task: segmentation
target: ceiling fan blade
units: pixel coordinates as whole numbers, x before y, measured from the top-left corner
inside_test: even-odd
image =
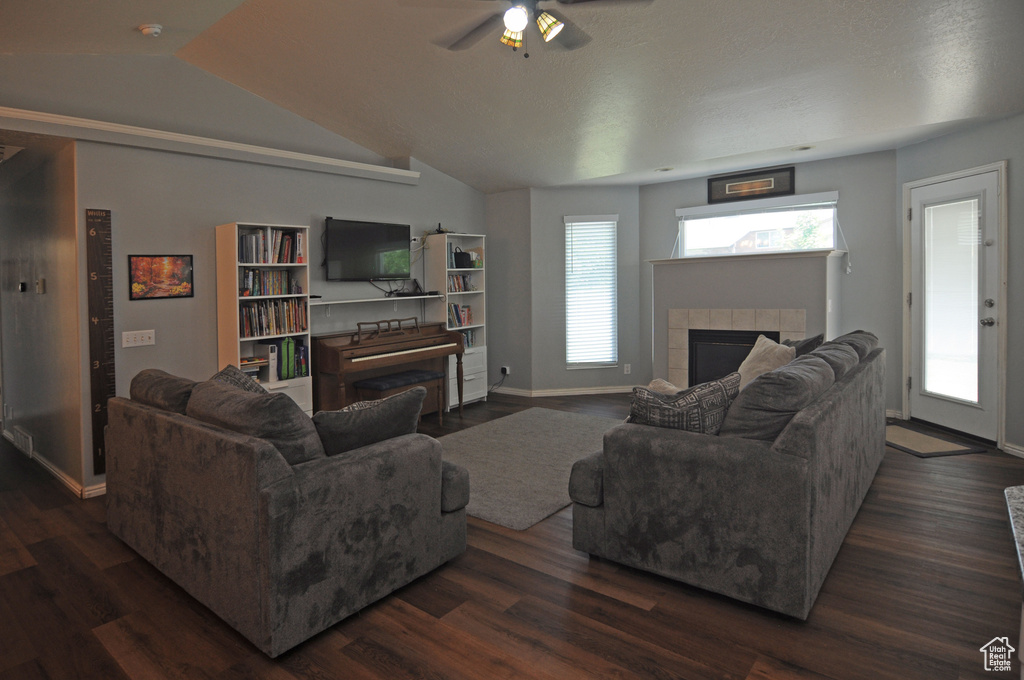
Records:
[[[580,48],[592,41],[592,37],[572,21],[560,15],[558,19],[564,24],[564,28],[553,39],[549,44],[558,46],[569,51],[575,50]]]
[[[470,48],[491,32],[496,31],[497,26],[502,24],[503,13],[499,12],[487,17],[467,30],[459,29],[452,35],[443,36],[434,41],[434,44],[452,51],[460,51]],[[495,38],[500,37],[500,33],[495,33]]]
[[[587,2],[599,5],[622,4],[650,4],[654,0],[557,0],[558,4],[569,5]]]
[[[467,5],[467,0],[396,0],[397,4],[404,7],[419,7],[430,8],[453,9],[466,9]],[[491,2],[496,0],[485,0]]]

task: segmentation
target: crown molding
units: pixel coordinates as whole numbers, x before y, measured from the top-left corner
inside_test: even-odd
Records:
[[[0,128],[39,134],[55,135],[78,140],[108,143],[297,169],[411,185],[419,184],[420,172],[405,169],[381,166],[230,141],[115,123],[0,106]]]

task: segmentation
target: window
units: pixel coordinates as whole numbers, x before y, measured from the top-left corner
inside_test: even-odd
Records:
[[[566,251],[566,362],[568,368],[585,368],[615,366],[617,362],[617,261],[616,237],[618,215],[605,216],[565,217]]]
[[[838,224],[836,217],[837,192],[764,199],[676,210],[679,221],[679,250],[672,256],[685,257],[729,256],[756,253],[836,249]]]

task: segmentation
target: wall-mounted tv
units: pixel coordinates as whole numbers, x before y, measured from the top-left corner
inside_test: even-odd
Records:
[[[382,223],[338,219],[327,217],[325,223],[325,254],[326,280],[333,281],[405,280],[410,279],[410,225]]]

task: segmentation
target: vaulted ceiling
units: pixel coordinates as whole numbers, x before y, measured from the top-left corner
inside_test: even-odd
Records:
[[[507,0],[136,0],[73,2],[69,0],[5,0],[0,28],[0,51],[7,54],[171,54],[385,157],[413,157],[485,192],[576,184],[638,184],[897,147],[964,126],[1024,111],[1024,2],[1014,0],[604,0],[538,3],[569,21],[575,50],[558,41],[544,44],[531,24],[525,48],[515,52],[499,43],[497,26],[464,50],[445,48],[459,35],[513,4]],[[159,39],[144,38],[135,27],[150,22],[165,26]]]

